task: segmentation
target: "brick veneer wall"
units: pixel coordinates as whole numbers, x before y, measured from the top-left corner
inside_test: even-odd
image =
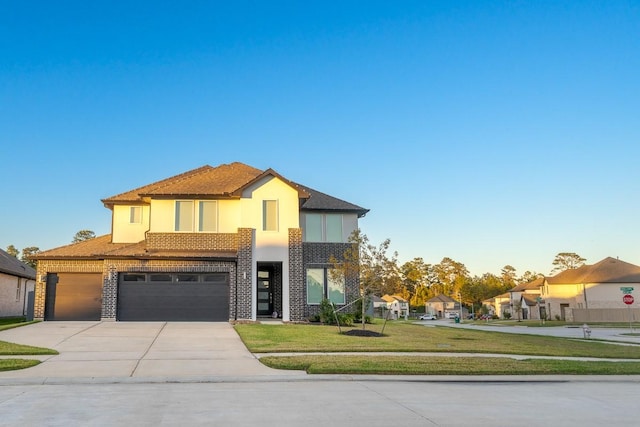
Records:
[[[332,256],[338,259],[342,259],[346,250],[350,248],[351,243],[320,243],[302,242],[303,256],[303,269],[302,276],[303,280],[302,291],[304,312],[303,319],[307,319],[319,313],[319,305],[306,305],[306,273],[304,270],[308,267],[327,268],[331,267],[330,260]],[[359,277],[345,277],[345,301],[347,305],[360,297],[359,282]]]
[[[305,319],[305,312],[306,296],[304,282],[303,243],[302,245],[302,230],[299,228],[292,228],[288,230],[289,240],[289,295],[290,321],[301,321]]]
[[[235,296],[236,267],[235,262],[184,261],[176,260],[116,260],[66,261],[38,261],[37,279],[48,273],[102,273],[103,280],[102,301],[102,320],[116,320],[117,312],[117,302],[118,280],[119,273],[126,272],[160,272],[164,271],[179,272],[195,272],[199,273],[216,272],[224,272],[229,273],[230,279],[230,319],[235,318]],[[34,318],[44,319],[46,288],[46,283],[42,281],[36,281],[36,289]]]
[[[237,307],[236,319],[242,319],[247,320],[252,319],[252,299],[253,255],[255,244],[255,230],[247,228],[238,229],[237,264],[237,290],[235,304]]]
[[[147,233],[146,239],[147,241],[147,248],[150,250],[210,250],[214,249],[218,251],[236,251],[239,242],[237,233]]]

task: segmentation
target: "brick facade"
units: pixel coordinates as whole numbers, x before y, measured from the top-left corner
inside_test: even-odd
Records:
[[[236,284],[235,301],[232,300],[232,306],[237,306],[237,312],[233,319],[252,319],[253,315],[252,310],[252,299],[253,291],[252,287],[253,269],[253,256],[255,244],[255,230],[246,228],[238,229],[238,244],[237,251],[238,255],[237,262],[237,279]]]
[[[346,250],[350,248],[351,243],[316,243],[306,242],[302,244],[303,254],[303,264],[304,268],[311,267],[318,267],[331,268],[330,260],[332,256],[338,259],[342,259]],[[345,277],[345,301],[347,305],[360,298],[359,281],[357,277]],[[303,282],[301,295],[303,299],[303,304],[304,310],[303,319],[307,319],[319,313],[319,305],[306,305],[306,272],[302,271]]]
[[[304,289],[304,272],[303,255],[302,232],[301,228],[291,228],[289,231],[289,295],[290,317],[290,321],[303,321],[305,318],[305,313],[306,297]]]
[[[146,238],[147,249],[152,250],[199,250],[234,251],[238,248],[238,233],[154,233],[148,232]]]

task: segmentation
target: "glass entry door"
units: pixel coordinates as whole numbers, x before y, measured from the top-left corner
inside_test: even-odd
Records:
[[[262,267],[258,267],[257,290],[257,316],[271,316],[273,312],[273,269],[269,267],[260,266]]]

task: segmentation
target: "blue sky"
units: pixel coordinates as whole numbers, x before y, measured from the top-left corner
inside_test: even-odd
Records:
[[[640,265],[638,244],[640,124],[640,1],[413,1],[195,2],[37,1],[0,3],[0,163],[4,178],[0,246],[51,248],[69,243],[77,230],[90,229],[101,235],[110,231],[110,213],[99,200],[197,167],[240,161],[262,169],[272,167],[287,178],[371,209],[360,228],[376,243],[388,237],[402,262],[417,256],[432,264],[447,256],[465,264],[473,274],[496,273],[508,263],[521,274],[528,270],[549,274],[557,252],[576,252],[594,263],[609,255]]]

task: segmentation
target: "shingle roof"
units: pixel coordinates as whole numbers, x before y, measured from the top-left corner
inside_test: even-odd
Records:
[[[593,283],[640,283],[640,266],[628,263],[611,257],[608,257],[597,263],[592,265],[584,265],[578,268],[567,270],[546,279],[548,284],[570,284]]]
[[[158,258],[164,259],[169,258],[221,259],[234,258],[238,255],[234,252],[222,251],[201,251],[195,250],[191,251],[185,250],[172,251],[168,250],[159,251],[153,250],[147,250],[146,242],[142,241],[137,243],[111,243],[111,235],[104,235],[95,238],[41,252],[34,256],[35,259],[93,259],[116,258],[134,258],[138,259],[143,258],[147,259]]]
[[[532,294],[523,294],[522,297],[523,300],[527,306],[535,306],[539,303],[538,302],[537,298],[539,298],[539,296]]]
[[[364,216],[369,210],[302,185],[289,181],[270,168],[263,171],[239,162],[212,167],[208,165],[143,186],[102,200],[105,205],[109,206],[120,203],[141,203],[145,197],[239,197],[242,189],[266,175],[274,175],[298,190],[302,199],[301,209],[343,212],[355,212],[360,217]]]
[[[118,195],[107,198],[102,200],[105,205],[130,202],[141,202],[143,196],[153,196],[157,197],[168,196],[205,196],[212,197],[229,196],[234,192],[263,173],[263,171],[241,163],[236,162],[213,167],[208,165],[177,175],[156,182]]]
[[[317,210],[343,212],[356,212],[359,217],[363,217],[370,210],[334,197],[321,192],[299,184],[296,184],[310,195],[310,197],[304,201],[301,207],[302,210]]]
[[[440,294],[426,301],[427,303],[442,302],[456,302],[456,301],[448,296],[444,295],[445,294]]]
[[[30,279],[35,279],[36,275],[36,271],[33,268],[17,259],[17,258],[9,254],[5,250],[0,249],[0,272],[14,276]]]
[[[526,283],[520,284],[510,290],[509,292],[521,292],[527,290],[534,290],[539,289],[541,285],[542,286],[544,282],[544,279],[545,278],[541,277]]]

